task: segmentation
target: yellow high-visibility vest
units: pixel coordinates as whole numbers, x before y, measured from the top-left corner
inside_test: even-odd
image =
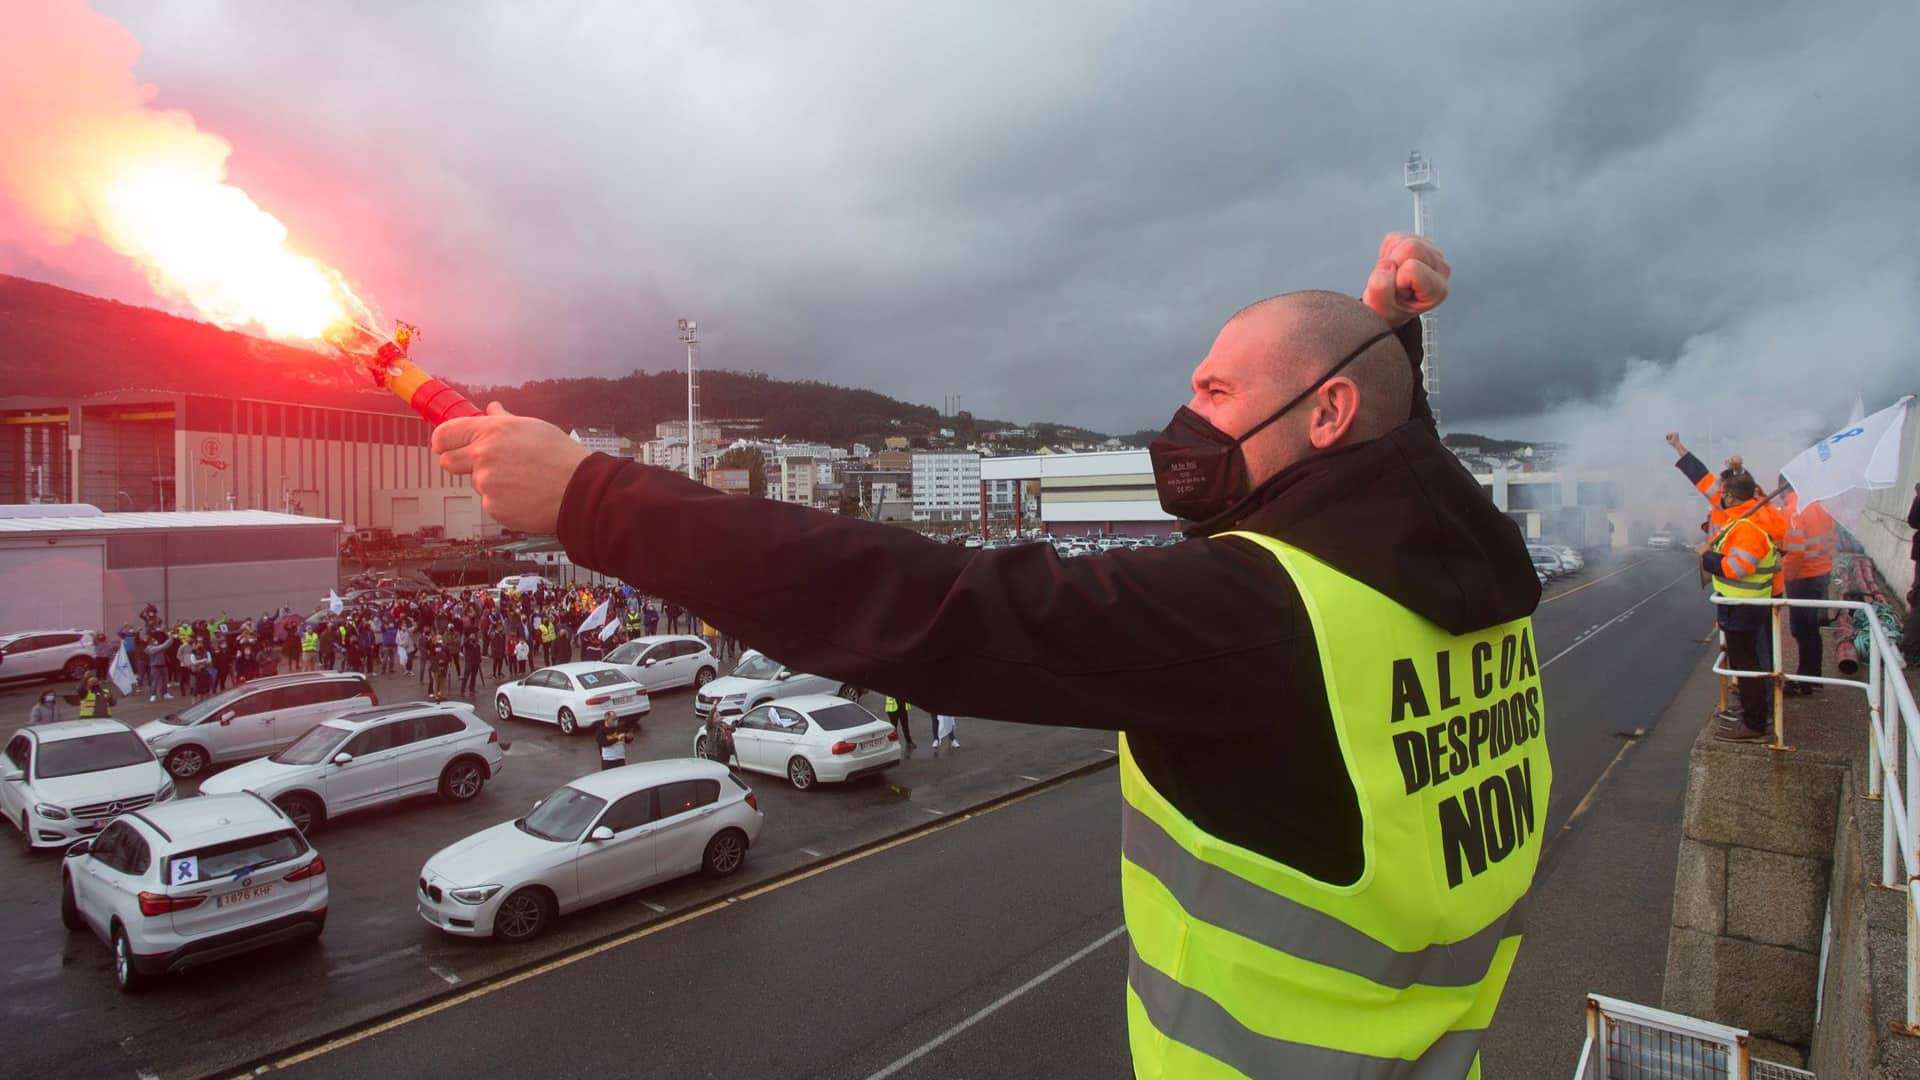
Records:
[[[1522,912],[1541,848],[1550,782],[1537,654],[1529,617],[1465,635],[1452,634],[1304,552],[1268,537],[1234,532],[1271,552],[1295,581],[1312,621],[1333,725],[1361,813],[1364,868],[1356,882],[1331,884],[1202,830],[1157,792],[1120,737],[1123,806],[1123,902],[1131,950],[1127,999],[1130,1042],[1136,1076],[1147,1078],[1311,1077],[1478,1077],[1478,1051],[1519,947]],[[1285,699],[1272,702],[1274,724],[1291,722]]]

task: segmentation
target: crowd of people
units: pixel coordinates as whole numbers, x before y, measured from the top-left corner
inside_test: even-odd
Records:
[[[325,670],[414,675],[432,699],[476,696],[484,669],[493,682],[524,676],[536,667],[601,658],[632,638],[666,633],[702,636],[721,660],[737,660],[743,645],[679,606],[638,594],[628,586],[566,587],[545,583],[531,590],[427,590],[395,598],[331,602],[324,612],[306,616],[287,608],[241,619],[224,614],[167,624],[154,604],[148,604],[133,623],[119,627],[117,644],[104,634],[95,634],[95,668],[68,699],[82,717],[109,716],[117,700],[113,675],[116,648],[124,653],[133,696],[144,694],[149,702],[181,698],[196,702],[256,678],[296,671]],[[33,708],[32,723],[60,720],[59,693],[48,689]]]

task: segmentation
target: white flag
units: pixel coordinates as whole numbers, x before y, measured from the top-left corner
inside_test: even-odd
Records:
[[[599,636],[602,641],[610,640],[617,632],[621,624],[615,621],[608,621],[601,631]]]
[[[1801,504],[1831,499],[1854,490],[1878,490],[1893,486],[1898,480],[1903,423],[1914,396],[1908,395],[1889,407],[1852,423],[1811,446],[1780,470],[1794,488]]]
[[[609,612],[610,601],[604,601],[595,608],[579,626],[576,633],[582,635],[606,622]]]
[[[131,694],[136,684],[136,678],[134,670],[123,643],[115,645],[114,654],[109,669],[109,678],[122,695]]]
[[[334,614],[338,614],[342,613],[344,606],[344,600],[338,595],[336,590],[330,589],[327,601],[330,613]]]

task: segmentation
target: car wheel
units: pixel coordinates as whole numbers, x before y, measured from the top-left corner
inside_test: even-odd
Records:
[[[845,684],[839,690],[839,695],[849,701],[857,701],[861,695],[862,691],[851,684]]]
[[[509,942],[522,942],[534,939],[546,930],[553,916],[552,904],[545,894],[535,889],[523,889],[508,896],[501,904],[495,915],[493,932],[496,939]]]
[[[576,718],[570,709],[561,708],[556,716],[560,732],[570,736],[576,733],[578,727]]]
[[[114,972],[116,984],[123,993],[132,993],[142,989],[145,983],[145,978],[136,968],[130,942],[123,928],[116,925],[113,929],[112,938],[112,946],[114,957]]]
[[[709,743],[706,735],[697,736],[695,748],[695,756],[704,759],[710,758],[709,749]]]
[[[511,703],[506,695],[502,694],[496,697],[496,714],[501,721],[508,721],[514,719],[514,714]]]
[[[713,836],[706,846],[703,862],[704,872],[711,877],[726,877],[737,871],[744,861],[748,845],[745,835],[738,830],[729,828]]]
[[[787,775],[793,787],[799,790],[809,790],[816,782],[816,775],[810,763],[804,757],[796,756],[790,760],[787,771]]]
[[[311,797],[296,794],[284,796],[275,800],[275,805],[280,808],[303,835],[313,830],[323,819],[323,813],[317,804]]]
[[[66,929],[70,931],[79,931],[85,929],[85,923],[78,909],[71,876],[63,874],[63,881],[60,910],[61,920]]]
[[[485,782],[485,773],[481,766],[471,759],[462,759],[449,764],[443,771],[439,787],[441,796],[449,801],[462,802],[470,800],[480,794]]]
[[[694,680],[694,686],[696,690],[703,688],[717,677],[717,671],[711,667],[702,667],[697,673]]]
[[[165,760],[165,767],[170,774],[177,779],[191,779],[204,771],[208,763],[208,757],[205,751],[197,746],[183,746],[170,751]]]
[[[79,682],[94,670],[92,663],[88,659],[81,657],[74,657],[67,662],[63,669],[63,675],[68,681]]]

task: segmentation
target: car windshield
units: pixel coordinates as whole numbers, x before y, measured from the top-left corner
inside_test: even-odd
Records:
[[[610,668],[579,673],[575,676],[583,688],[596,689],[632,681],[628,676],[617,670]]]
[[[131,731],[119,731],[83,737],[42,743],[35,760],[35,776],[42,779],[63,777],[124,767],[154,761],[154,755],[143,740]]]
[[[219,711],[237,702],[244,693],[244,689],[235,689],[214,696],[176,712],[162,717],[163,722],[177,726],[187,726],[201,722],[211,717]]]
[[[310,730],[291,745],[270,759],[276,763],[292,765],[308,765],[317,764],[331,759],[340,745],[355,732],[351,729],[323,724]]]
[[[230,841],[200,849],[169,856],[167,884],[177,886],[226,877],[241,878],[271,865],[297,858],[306,852],[308,847],[297,831],[288,831]]]
[[[577,840],[588,825],[607,804],[604,800],[570,787],[562,787],[544,801],[529,814],[515,823],[522,831],[544,839],[560,842],[571,842]]]
[[[866,724],[878,722],[876,717],[857,704],[847,703],[809,711],[813,721],[827,731],[841,731]]]
[[[764,655],[757,654],[742,660],[731,674],[735,676],[749,679],[770,680],[776,677],[781,667],[779,663]]]

